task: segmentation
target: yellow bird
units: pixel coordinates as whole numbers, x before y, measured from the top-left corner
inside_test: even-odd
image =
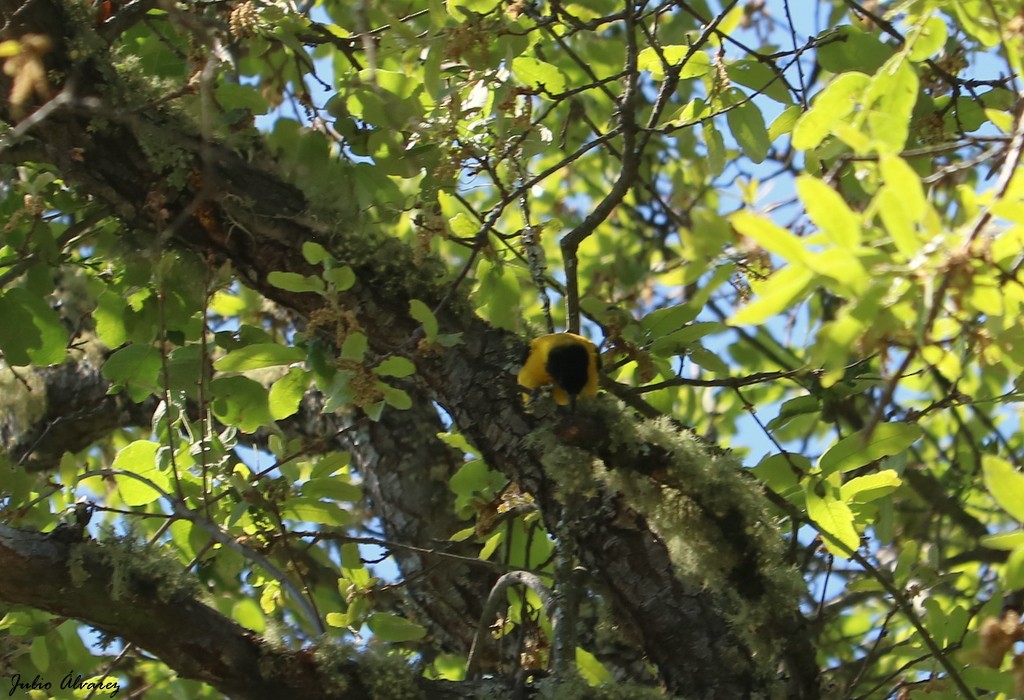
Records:
[[[546,385],[553,385],[553,398],[558,405],[570,405],[574,411],[577,396],[593,397],[598,391],[600,359],[595,344],[583,336],[567,332],[547,334],[532,340],[528,353],[518,374],[518,383],[525,388],[533,390]]]

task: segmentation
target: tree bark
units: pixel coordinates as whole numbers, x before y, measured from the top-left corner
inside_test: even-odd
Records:
[[[461,296],[437,279],[431,265],[417,266],[406,246],[380,232],[330,229],[321,224],[300,191],[277,176],[272,169],[196,137],[196,127],[163,110],[124,102],[134,92],[112,68],[110,57],[103,50],[81,48],[96,45],[94,30],[74,24],[54,0],[0,0],[0,14],[6,22],[3,39],[17,38],[27,32],[48,34],[55,45],[47,60],[63,81],[56,86],[61,104],[25,129],[25,138],[61,172],[66,182],[106,206],[128,229],[151,232],[155,240],[191,247],[212,262],[227,259],[245,282],[273,301],[307,318],[324,306],[319,295],[288,292],[268,283],[271,271],[319,274],[300,254],[303,241],[318,241],[353,268],[358,283],[338,296],[339,305],[355,314],[370,341],[370,350],[383,356],[404,347],[416,364],[415,380],[428,397],[444,407],[491,467],[501,471],[536,498],[549,531],[569,537],[581,560],[642,637],[644,647],[670,690],[694,698],[746,698],[761,694],[771,683],[743,635],[730,624],[715,591],[705,590],[699,576],[681,575],[662,539],[643,516],[606,488],[596,484],[586,504],[586,517],[564,522],[563,494],[546,465],[547,451],[530,438],[542,422],[522,409],[513,375],[523,344],[510,333],[485,325]],[[81,619],[142,644],[189,677],[200,677],[243,698],[237,674],[229,665],[201,666],[188,652],[189,634],[169,634],[159,625],[147,628],[145,619],[123,621],[89,605],[93,598],[74,592],[57,605],[55,597],[41,595],[20,602]],[[461,333],[462,343],[452,348],[414,350],[422,330],[408,309],[415,298],[435,309],[442,333]],[[607,469],[628,469],[641,453],[657,454],[658,446],[635,442],[626,450],[605,450]],[[156,135],[179,155],[173,165],[156,162],[145,142]],[[783,643],[814,657],[806,638],[795,631],[779,630]],[[725,533],[737,552],[747,550],[743,528]],[[801,677],[798,697],[817,697],[813,678]],[[238,667],[252,671],[250,648],[236,650]],[[74,62],[68,54],[69,38],[88,34],[91,41],[77,41]],[[610,422],[594,430],[605,443],[614,432]],[[18,553],[20,566],[32,568],[32,549]],[[7,104],[0,106],[0,118],[13,123]],[[205,616],[199,608],[186,608],[197,620]],[[151,210],[153,201],[160,201],[160,217]],[[10,90],[10,79],[4,76],[0,89]],[[53,559],[52,549],[39,554]],[[807,669],[789,668],[792,675]]]

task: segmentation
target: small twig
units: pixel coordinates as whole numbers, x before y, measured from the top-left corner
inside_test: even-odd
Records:
[[[579,333],[579,296],[577,251],[581,242],[591,235],[601,223],[605,221],[633,185],[639,170],[639,155],[636,149],[637,126],[635,120],[638,74],[637,68],[638,52],[635,30],[635,15],[631,9],[625,13],[625,34],[627,46],[625,66],[627,77],[619,108],[623,145],[622,169],[617,180],[608,193],[579,225],[563,237],[560,242],[566,279],[566,301],[567,331],[574,333]]]
[[[537,575],[523,571],[513,571],[502,576],[496,581],[488,596],[476,630],[467,661],[466,680],[471,681],[479,678],[481,651],[485,643],[489,627],[501,606],[505,604],[505,592],[510,586],[518,584],[525,585],[537,594],[552,620],[552,635],[557,639],[557,617],[553,615],[555,602],[550,590]]]
[[[814,370],[807,371],[803,370],[790,370],[788,371],[762,372],[742,377],[728,377],[712,379],[701,379],[678,377],[653,384],[645,385],[634,390],[637,393],[645,393],[671,387],[682,386],[709,387],[725,387],[734,388],[794,377],[804,374],[815,374]]]

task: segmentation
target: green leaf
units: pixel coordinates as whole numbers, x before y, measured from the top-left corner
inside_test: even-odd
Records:
[[[776,101],[788,105],[792,103],[792,96],[786,85],[786,81],[768,65],[759,61],[743,59],[727,64],[727,72],[731,81],[744,86],[758,93],[763,94]]]
[[[32,663],[33,668],[38,671],[44,673],[48,670],[50,663],[49,646],[50,642],[45,635],[38,635],[31,643],[29,647],[29,658]],[[13,682],[9,695],[13,696],[15,689]]]
[[[700,306],[689,304],[680,304],[672,306],[659,308],[646,315],[640,320],[640,324],[652,338],[656,339],[664,336],[684,326],[695,319],[701,310]]]
[[[311,241],[307,241],[302,244],[302,256],[311,264],[320,264],[328,261],[333,260],[333,256],[321,244]]]
[[[742,151],[753,163],[760,163],[764,161],[769,151],[771,144],[766,126],[760,110],[754,102],[748,100],[728,109],[726,117],[731,131]]]
[[[231,351],[214,363],[215,369],[226,372],[239,372],[273,366],[285,365],[304,360],[306,355],[305,349],[282,345],[275,343],[258,343],[252,345],[248,345]]]
[[[351,514],[331,501],[324,501],[302,497],[292,497],[283,504],[282,511],[282,518],[333,526],[344,526],[350,523],[352,519]]]
[[[808,268],[797,265],[791,265],[776,272],[763,284],[756,289],[757,296],[754,300],[738,310],[730,320],[730,325],[760,325],[770,318],[784,311],[809,293],[814,276]]]
[[[798,119],[803,112],[802,108],[798,105],[791,105],[781,112],[772,122],[768,128],[768,137],[771,142],[774,142],[782,136],[793,131]]]
[[[494,11],[498,6],[498,0],[445,0],[445,5],[448,12],[451,16],[457,20],[462,21],[468,16],[475,15],[486,15]]]
[[[871,81],[869,88],[866,92],[864,101],[867,108],[867,120],[868,130],[878,151],[896,153],[903,149],[907,142],[913,110],[918,98],[919,81],[915,70],[911,64],[897,55],[881,68]]]
[[[820,43],[817,53],[817,58],[821,66],[832,73],[839,74],[854,70],[872,73],[882,66],[893,53],[893,49],[872,34],[850,25],[842,25],[817,37]]]
[[[885,469],[876,473],[856,477],[843,484],[840,489],[841,499],[848,503],[865,503],[885,497],[897,489],[903,483],[895,470]]]
[[[326,477],[309,480],[302,485],[300,491],[303,496],[313,500],[322,500],[327,499],[336,501],[356,503],[362,500],[363,492],[358,486],[338,477]]]
[[[524,85],[532,89],[541,90],[551,94],[558,94],[564,92],[566,88],[566,79],[563,73],[555,66],[535,58],[520,55],[512,60],[511,69],[514,76]]]
[[[270,284],[283,290],[300,293],[301,292],[308,292],[323,293],[325,289],[324,281],[320,277],[312,276],[306,276],[295,273],[288,272],[272,271],[267,275],[267,280]]]
[[[1024,547],[1013,550],[1010,554],[1003,568],[1002,573],[1003,584],[1004,590],[1019,590],[1024,588]]]
[[[122,448],[115,457],[111,465],[111,469],[134,473],[152,482],[160,491],[155,490],[152,486],[130,476],[124,475],[116,475],[115,480],[124,503],[129,506],[144,506],[157,500],[162,496],[161,491],[167,494],[170,490],[170,480],[167,474],[158,470],[156,462],[156,456],[160,446],[154,442],[146,440],[137,440]]]
[[[1024,475],[1017,471],[1011,463],[995,455],[985,454],[982,458],[982,467],[985,487],[1001,508],[1018,521],[1024,522]]]
[[[346,628],[350,625],[350,620],[348,614],[335,612],[328,612],[325,618],[325,622],[331,627]]]
[[[451,489],[456,495],[456,509],[460,511],[477,498],[491,499],[505,483],[504,477],[500,474],[489,469],[485,462],[478,459],[472,459],[465,462],[451,478],[449,484]]]
[[[614,677],[600,661],[592,654],[581,647],[575,647],[575,657],[577,669],[582,677],[590,687],[594,687],[614,681]]]
[[[299,367],[292,367],[285,376],[274,382],[270,389],[268,396],[268,406],[271,416],[275,420],[281,420],[295,414],[309,385],[311,376],[309,372]]]
[[[439,330],[438,323],[431,309],[424,303],[418,299],[414,299],[409,302],[410,315],[422,325],[428,342],[433,342],[436,338]]]
[[[260,428],[273,422],[269,407],[269,391],[260,384],[244,376],[231,376],[214,379],[210,384],[210,389],[213,400],[211,405],[214,413],[224,424],[234,426],[246,433],[252,433]]]
[[[4,361],[13,366],[23,366],[31,364],[42,366],[58,364],[64,361],[68,336],[59,316],[42,297],[34,295],[26,289],[18,287],[6,290],[0,297],[0,328],[5,329],[0,335],[0,347]]]
[[[914,220],[902,197],[896,189],[885,186],[879,190],[874,202],[885,229],[903,260],[912,260],[920,251],[921,240],[917,232]]]
[[[704,336],[725,330],[725,325],[719,322],[698,322],[686,326],[655,339],[651,346],[651,352],[656,355],[666,357],[682,353],[692,346],[699,345],[698,341]]]
[[[347,335],[343,343],[341,350],[341,357],[352,360],[360,361],[363,359],[368,348],[368,338],[364,333],[358,332],[352,332]]]
[[[394,642],[405,642],[418,640],[426,636],[426,630],[423,626],[413,623],[406,619],[390,613],[376,612],[371,614],[367,620],[367,625],[374,635],[385,641]]]
[[[245,109],[255,115],[261,115],[267,113],[270,108],[270,104],[255,87],[234,82],[222,81],[217,86],[215,92],[217,100],[225,111],[233,109]]]
[[[853,515],[848,505],[837,497],[837,490],[825,481],[819,480],[809,480],[805,487],[806,504],[808,517],[812,520],[822,534],[826,548],[836,556],[846,559],[859,548],[860,538],[853,524]]]
[[[480,308],[481,315],[498,328],[514,329],[519,320],[519,307],[520,289],[518,280],[513,271],[504,265],[495,264],[486,258],[481,258],[477,268],[478,285],[476,295]]]
[[[96,324],[96,330],[100,340],[109,348],[116,348],[122,345],[127,339],[127,332],[125,328],[125,298],[105,288],[97,297],[97,305],[92,314]]]
[[[161,358],[158,350],[148,345],[132,344],[118,350],[108,357],[102,369],[102,374],[116,386],[124,386],[133,400],[137,402],[143,401],[152,393],[158,392],[161,388],[158,379],[161,369]]]
[[[841,248],[852,250],[860,245],[862,224],[860,215],[851,210],[844,199],[832,188],[819,179],[808,175],[800,175],[796,181],[797,191],[810,219],[822,230],[831,241]]]
[[[665,68],[666,62],[669,67],[679,66],[686,57],[688,53],[692,53],[680,70],[679,77],[682,81],[710,74],[711,68],[711,61],[708,53],[683,45],[666,45],[661,47],[661,52],[664,57],[664,63],[655,48],[649,47],[640,51],[637,57],[637,66],[640,71],[649,71],[654,79],[660,81],[666,78]]]
[[[730,373],[730,368],[720,356],[716,353],[711,352],[702,345],[698,343],[688,348],[688,357],[695,363],[701,367],[715,374],[719,374],[726,375]]]
[[[881,155],[879,161],[879,168],[884,184],[876,200],[883,223],[900,252],[910,259],[917,255],[920,245],[920,237],[916,227],[925,217],[928,211],[928,203],[920,177],[904,159],[896,155],[886,153]]]
[[[884,457],[897,454],[905,450],[922,436],[923,432],[916,424],[894,422],[878,424],[869,437],[865,429],[840,440],[823,454],[819,461],[819,466],[824,476],[839,472],[846,472],[869,464]]]
[[[475,536],[476,532],[475,525],[470,527],[461,529],[449,537],[449,541],[456,542],[463,542]]]
[[[380,376],[387,376],[399,378],[410,376],[415,373],[416,369],[415,365],[411,361],[404,357],[398,356],[393,356],[384,360],[374,368],[374,372]]]
[[[778,415],[769,421],[766,427],[770,430],[775,430],[780,428],[795,418],[801,416],[820,412],[822,407],[820,398],[812,395],[807,395],[794,398],[786,401],[781,405]]]
[[[351,267],[347,265],[329,269],[325,271],[323,277],[333,285],[334,291],[339,292],[343,292],[351,289],[354,285],[357,277]]]
[[[789,262],[806,264],[810,258],[804,243],[800,238],[769,220],[746,210],[742,210],[730,217],[730,221],[739,233],[752,239],[767,251],[779,256]]]
[[[490,558],[505,539],[505,530],[498,530],[488,537],[480,551],[477,557],[482,561],[486,561]]]
[[[1014,531],[983,536],[980,540],[981,544],[986,547],[1006,551],[1010,551],[1019,548],[1024,548],[1024,530],[1014,530]]]
[[[379,387],[387,404],[399,410],[407,410],[412,407],[412,400],[408,393],[401,389],[382,382]]]
[[[764,484],[777,493],[784,495],[798,487],[802,478],[810,471],[811,467],[809,460],[801,455],[791,454],[773,454],[765,457],[752,471]]]
[[[707,163],[710,174],[714,177],[721,175],[724,170],[726,159],[726,150],[723,137],[711,120],[707,120],[701,123],[705,137],[705,143],[707,151]]]
[[[798,120],[793,130],[792,145],[798,150],[807,150],[817,147],[831,132],[834,126],[846,120],[860,102],[863,94],[871,83],[871,78],[866,74],[854,71],[841,74],[822,90],[814,100],[811,107]]]
[[[342,570],[355,570],[366,569],[357,543],[352,542],[342,544],[340,553],[341,563]]]
[[[259,605],[253,598],[243,597],[233,604],[231,616],[234,620],[244,627],[257,633],[261,633],[265,628],[265,617]]]
[[[911,47],[910,60],[915,61],[924,61],[936,54],[945,46],[948,35],[946,23],[938,17],[933,16],[928,18],[923,22],[914,27],[907,37],[907,44]]]

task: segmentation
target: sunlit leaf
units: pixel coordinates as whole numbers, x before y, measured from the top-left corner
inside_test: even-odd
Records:
[[[860,538],[853,524],[854,520],[851,510],[830,485],[822,481],[812,480],[807,483],[805,491],[807,514],[823,535],[823,542],[831,553],[846,560],[859,548]]]
[[[367,624],[373,634],[383,640],[393,642],[404,642],[422,639],[426,634],[425,628],[406,619],[390,613],[377,612],[370,615],[367,620]]]
[[[156,457],[159,446],[156,442],[145,440],[137,440],[122,448],[115,457],[111,465],[111,469],[127,472],[139,476],[121,475],[114,476],[122,499],[127,506],[142,506],[154,502],[170,491],[170,480],[168,475],[157,468]]]
[[[233,350],[218,360],[214,364],[215,369],[226,372],[239,372],[273,366],[283,365],[301,361],[305,359],[306,353],[302,348],[291,347],[272,343],[261,343],[246,346]]]
[[[544,91],[550,94],[556,94],[564,92],[566,87],[566,78],[557,67],[538,59],[526,56],[519,56],[512,60],[512,72],[522,83],[528,87]]]
[[[1014,518],[1019,521],[1024,522],[1024,476],[1007,461],[995,455],[987,454],[981,456],[985,487],[998,504],[1002,508]]]
[[[274,286],[287,291],[296,292],[314,292],[319,293],[323,292],[325,287],[323,281],[320,277],[306,276],[295,273],[274,271],[268,274],[268,282]]]
[[[827,475],[837,472],[844,472],[861,467],[884,457],[897,454],[905,450],[922,436],[922,429],[916,425],[905,423],[880,423],[869,433],[867,429],[859,431],[840,440],[827,450],[819,460],[819,466],[823,474]]]
[[[797,177],[796,183],[797,191],[806,208],[809,218],[840,248],[853,249],[859,245],[861,236],[861,223],[860,216],[852,211],[840,195],[820,179],[806,175]]]

